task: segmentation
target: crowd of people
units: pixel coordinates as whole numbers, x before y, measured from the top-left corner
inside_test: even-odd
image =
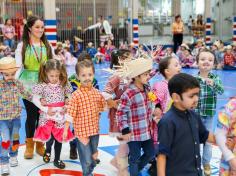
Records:
[[[54,166],[62,170],[67,166],[60,158],[63,142],[70,142],[70,152],[68,158],[75,159],[79,158],[84,176],[92,176],[94,168],[102,162],[98,156],[99,126],[100,112],[108,110],[109,122],[109,135],[117,138],[119,142],[118,150],[111,163],[117,170],[117,176],[138,176],[143,168],[150,162],[151,166],[149,170],[150,175],[165,176],[163,175],[182,176],[202,175],[201,164],[205,175],[210,176],[211,172],[210,162],[212,154],[210,143],[218,144],[223,154],[220,164],[220,175],[228,176],[236,174],[236,166],[234,133],[235,119],[236,99],[232,98],[218,115],[216,134],[212,130],[213,117],[216,113],[217,96],[223,94],[224,90],[222,83],[218,75],[212,73],[212,69],[235,69],[236,43],[225,47],[221,41],[217,41],[208,49],[202,40],[197,40],[193,46],[184,43],[175,49],[156,46],[149,47],[140,44],[137,48],[132,43],[128,46],[122,44],[119,49],[112,45],[112,39],[109,37],[96,49],[90,41],[85,49],[80,45],[81,39],[75,36],[73,42],[68,41],[58,42],[55,50],[49,43],[45,35],[43,19],[36,16],[30,16],[25,23],[23,30],[22,41],[17,46],[14,56],[6,51],[5,45],[1,46],[0,72],[2,76],[0,83],[0,130],[2,139],[0,160],[1,166],[1,174],[10,174],[10,168],[18,165],[17,157],[20,137],[19,130],[21,126],[21,107],[20,98],[22,98],[27,114],[25,126],[26,134],[26,148],[24,154],[24,159],[32,159],[34,155],[34,147],[45,163],[49,163],[52,157],[51,150],[54,142]],[[95,72],[94,64],[101,64],[108,61],[111,68],[106,70],[112,73],[103,90],[99,90],[98,82],[94,76]],[[198,75],[192,76],[181,72],[181,68],[195,68],[199,70]],[[159,72],[165,79],[161,81],[155,80],[152,87],[148,82]],[[74,74],[69,77],[66,69],[67,65],[75,65]],[[180,38],[181,30],[176,25],[176,39]],[[200,144],[204,144],[202,158],[201,163]],[[158,69],[152,68],[155,61],[158,65]]]

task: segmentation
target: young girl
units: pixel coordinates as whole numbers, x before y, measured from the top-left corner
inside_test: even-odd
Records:
[[[128,168],[127,170],[128,164],[128,157],[127,159],[128,153],[128,148],[127,143],[126,141],[122,141],[122,137],[117,125],[116,114],[117,109],[120,99],[121,96],[127,88],[128,87],[128,83],[124,82],[124,80],[120,77],[117,75],[113,75],[115,76],[110,77],[105,87],[103,94],[107,102],[109,107],[110,107],[108,117],[109,115],[109,134],[114,137],[115,136],[119,140],[120,144],[117,152],[115,157],[112,159],[111,164],[117,168],[118,170],[118,176],[127,176],[128,174]],[[113,51],[111,55],[111,68],[113,68],[120,65],[120,62],[124,61],[129,59],[131,55],[130,51],[125,49],[121,49],[117,51]]]
[[[54,148],[55,152],[54,165],[61,169],[65,168],[65,164],[60,160],[60,156],[62,145],[63,139],[63,135],[65,119],[64,120],[65,106],[66,102],[70,96],[72,89],[67,84],[67,75],[66,70],[64,66],[59,60],[51,59],[46,62],[40,66],[39,75],[39,84],[35,85],[32,90],[33,95],[33,101],[40,109],[42,111],[40,115],[39,125],[35,133],[34,137],[34,141],[46,142],[46,150],[43,157],[43,161],[47,164],[50,160],[51,156],[51,148],[55,140]],[[73,139],[73,134],[68,128],[68,136],[63,141],[68,141]],[[46,107],[41,106],[40,99],[45,99],[46,103]]]
[[[99,91],[92,86],[94,75],[95,70],[92,61],[88,60],[84,60],[76,63],[76,70],[78,78],[81,84],[75,92],[73,92],[72,96],[69,102],[66,115],[66,124],[63,136],[66,140],[68,137],[68,133],[69,125],[73,122],[74,131],[77,139],[77,147],[82,168],[84,176],[91,176],[94,169],[96,165],[96,162],[93,156],[97,154],[98,150],[99,132],[99,120],[100,114],[104,109],[106,104],[105,100]]]
[[[154,84],[153,87],[153,91],[157,98],[156,102],[156,107],[154,113],[154,120],[155,120],[157,124],[163,114],[167,112],[171,106],[172,102],[171,98],[169,94],[168,85],[168,81],[175,75],[181,72],[181,66],[179,62],[175,57],[170,57],[170,56],[161,60],[159,64],[159,71],[161,74],[165,79],[161,81]],[[154,125],[153,134],[154,145],[155,144],[157,144],[157,125]],[[152,165],[149,170],[151,173],[156,172],[156,162],[154,161],[153,160]]]
[[[227,104],[223,110],[219,113],[218,118],[217,125],[215,133],[216,142],[221,150],[223,155],[220,164],[220,176],[232,176],[236,175],[236,158],[235,156],[236,152],[235,137],[236,135],[235,130],[236,118],[235,114],[236,110],[236,97],[233,97]],[[230,139],[231,137],[231,145],[226,144]]]
[[[191,54],[191,53],[190,49],[186,49],[183,53],[183,56],[181,62],[182,67],[187,68],[192,68],[194,64],[195,60],[194,62],[194,58]]]

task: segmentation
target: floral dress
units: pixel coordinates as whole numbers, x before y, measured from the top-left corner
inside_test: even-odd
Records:
[[[227,135],[227,137],[230,137],[234,139],[235,142],[236,140],[236,97],[229,101],[223,110],[219,113],[218,118],[217,124],[217,128],[225,131]],[[230,176],[230,167],[229,162],[225,161],[223,157],[222,158],[220,164],[220,176]],[[236,157],[236,145],[234,145],[234,147],[232,150],[233,153]]]
[[[42,83],[34,86],[32,90],[32,93],[41,97],[45,99],[47,104],[46,106],[49,107],[53,108],[53,111],[56,112],[54,116],[49,116],[46,112],[42,112],[40,113],[39,124],[38,128],[37,128],[34,136],[34,140],[37,141],[46,142],[51,138],[51,134],[53,135],[55,139],[59,142],[63,142],[63,136],[65,120],[64,115],[65,97],[70,95],[72,93],[72,89],[69,85],[64,88],[59,84]],[[69,129],[67,139],[64,139],[64,141],[69,141],[73,139],[74,138],[72,133]]]

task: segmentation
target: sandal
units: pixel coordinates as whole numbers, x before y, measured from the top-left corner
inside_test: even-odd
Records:
[[[64,169],[65,167],[65,163],[61,160],[56,160],[58,161],[54,161],[54,166],[60,169]]]
[[[52,154],[48,153],[45,152],[43,156],[43,160],[45,163],[49,163],[50,161],[51,155]]]

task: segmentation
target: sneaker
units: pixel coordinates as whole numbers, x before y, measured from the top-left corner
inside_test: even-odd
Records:
[[[60,169],[64,169],[65,167],[65,165],[63,161],[61,160],[57,160],[55,161],[54,159],[54,166]]]
[[[206,164],[202,167],[204,167],[204,175],[207,176],[211,176],[211,169],[210,164]]]
[[[10,173],[9,164],[4,164],[2,165],[1,166],[1,175],[4,176],[11,174]]]
[[[70,159],[74,160],[78,158],[78,156],[76,148],[71,148],[70,151]]]
[[[10,157],[10,167],[14,167],[18,166],[18,162],[17,157]]]

